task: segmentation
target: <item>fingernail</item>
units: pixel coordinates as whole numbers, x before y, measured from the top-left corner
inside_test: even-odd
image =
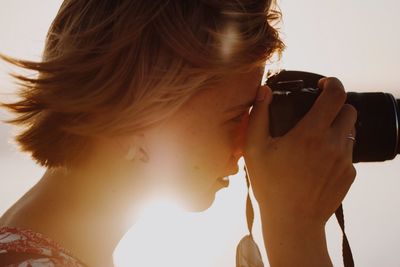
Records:
[[[265,99],[266,93],[266,88],[264,86],[260,86],[257,93],[256,100],[259,101],[263,101]]]

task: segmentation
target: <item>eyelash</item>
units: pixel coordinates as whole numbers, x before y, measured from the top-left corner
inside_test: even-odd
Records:
[[[241,113],[240,115],[235,117],[230,120],[230,121],[235,122],[241,122],[242,121],[242,117],[247,113]]]

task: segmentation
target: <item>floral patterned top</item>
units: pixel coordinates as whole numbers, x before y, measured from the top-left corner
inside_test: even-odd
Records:
[[[0,266],[11,267],[81,267],[88,267],[72,255],[71,253],[49,238],[39,233],[26,229],[7,227],[0,227]]]

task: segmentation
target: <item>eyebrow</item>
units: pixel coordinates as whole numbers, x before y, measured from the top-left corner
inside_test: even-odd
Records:
[[[229,113],[235,111],[243,110],[249,108],[254,105],[255,99],[252,99],[252,100],[245,102],[247,103],[240,104],[236,106],[231,107],[224,111],[226,112],[223,113]],[[261,67],[260,70],[263,74],[264,73],[264,67]],[[260,77],[260,83],[259,83],[261,86],[261,82],[262,80],[264,75],[262,75],[261,79]]]
[[[242,104],[231,107],[226,110],[225,109],[225,113],[233,112],[234,111],[243,110],[251,107],[254,103],[254,99],[252,99],[252,100]]]

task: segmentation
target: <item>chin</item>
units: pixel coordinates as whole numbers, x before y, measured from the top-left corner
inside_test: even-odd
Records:
[[[178,200],[182,207],[186,210],[192,212],[202,212],[210,208],[213,204],[215,200],[217,192],[224,188],[226,188],[229,186],[229,176],[221,176],[213,181],[211,184],[199,186],[195,186],[191,185],[189,190],[180,188],[176,195],[179,200]],[[227,177],[228,179],[223,179]]]
[[[205,197],[205,196],[202,197],[198,196],[194,199],[195,198],[191,198],[190,200],[185,201],[184,206],[185,210],[192,212],[202,212],[206,210],[211,207],[215,199],[215,194],[210,194]]]

